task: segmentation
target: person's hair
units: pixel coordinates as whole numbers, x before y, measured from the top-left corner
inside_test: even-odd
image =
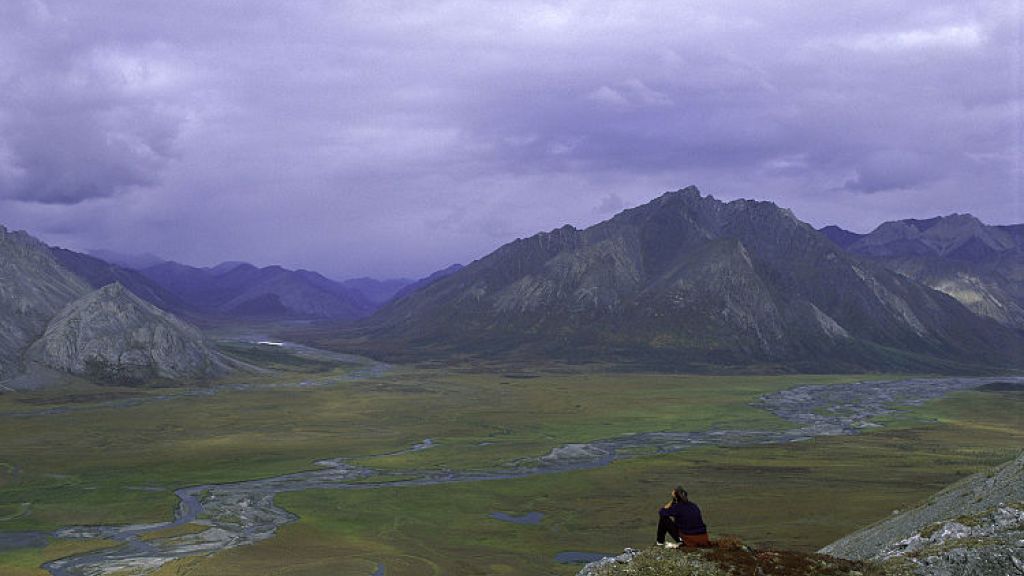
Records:
[[[681,486],[677,486],[673,491],[673,498],[676,502],[685,503],[689,502],[687,492]]]

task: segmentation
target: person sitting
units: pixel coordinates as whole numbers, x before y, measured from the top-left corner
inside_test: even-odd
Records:
[[[675,549],[681,545],[687,547],[708,547],[710,543],[699,507],[688,499],[688,494],[681,486],[677,486],[672,492],[672,499],[659,510],[659,520],[656,545]],[[671,535],[674,541],[665,543],[665,534]]]

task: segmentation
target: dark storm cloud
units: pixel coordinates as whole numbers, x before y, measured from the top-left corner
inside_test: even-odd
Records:
[[[1002,2],[872,1],[826,6],[818,2],[526,2],[346,3],[324,2],[24,2],[0,6],[0,194],[5,221],[72,245],[150,251],[202,264],[232,258],[321,269],[333,275],[416,274],[479,256],[509,239],[568,223],[585,226],[622,208],[692,183],[721,198],[752,197],[777,201],[817,225],[834,222],[863,231],[886,219],[968,211],[990,221],[1024,220],[1020,203],[1021,7]]]
[[[161,168],[173,157],[173,142],[183,121],[173,95],[164,92],[170,71],[164,68],[160,47],[153,44],[95,44],[77,36],[75,25],[40,2],[12,2],[0,9],[0,48],[4,53],[0,78],[0,197],[44,203],[76,204],[87,199],[117,195],[130,187],[156,185]]]

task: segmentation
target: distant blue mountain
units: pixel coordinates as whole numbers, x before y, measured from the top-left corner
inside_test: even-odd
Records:
[[[352,279],[346,280],[341,283],[345,287],[356,291],[373,304],[379,306],[384,304],[392,299],[407,286],[415,283],[416,281],[406,278],[388,279],[382,280],[366,277]]]
[[[92,250],[87,250],[85,254],[128,269],[138,270],[165,262],[166,260],[150,253],[134,254],[123,253],[111,250],[101,249],[96,249]]]
[[[198,268],[174,262],[166,262],[141,270],[143,275],[172,294],[193,309],[203,313],[224,317],[282,319],[289,318],[351,320],[367,316],[375,310],[375,304],[359,292],[311,271],[286,269],[280,266],[257,267],[243,262],[227,262],[211,268]]]
[[[187,308],[184,302],[158,284],[137,271],[93,256],[58,247],[50,247],[51,254],[62,266],[82,278],[93,288],[99,288],[117,282],[142,299],[164,310],[180,312]]]
[[[977,314],[988,317],[1013,328],[1024,330],[1024,225],[994,226],[985,224],[971,214],[953,214],[929,219],[908,219],[885,222],[867,235],[855,235],[835,227],[828,227],[820,231],[852,254],[872,259],[901,274],[951,296]]]

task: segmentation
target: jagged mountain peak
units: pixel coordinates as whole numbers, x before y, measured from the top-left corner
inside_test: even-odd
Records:
[[[12,245],[19,245],[31,249],[47,249],[46,244],[34,237],[24,230],[11,230],[0,225],[0,242]]]
[[[513,350],[593,359],[614,357],[649,358],[678,367],[699,363],[806,362],[855,366],[913,365],[912,355],[975,360],[974,351],[989,354],[1001,336],[1020,347],[1021,339],[977,317],[952,300],[876,265],[852,257],[789,211],[770,202],[749,200],[721,201],[690,187],[667,193],[581,231],[567,226],[511,242],[456,272],[389,305],[364,324],[367,335],[408,348],[408,344],[497,353]],[[1006,355],[992,361],[1005,364]]]

